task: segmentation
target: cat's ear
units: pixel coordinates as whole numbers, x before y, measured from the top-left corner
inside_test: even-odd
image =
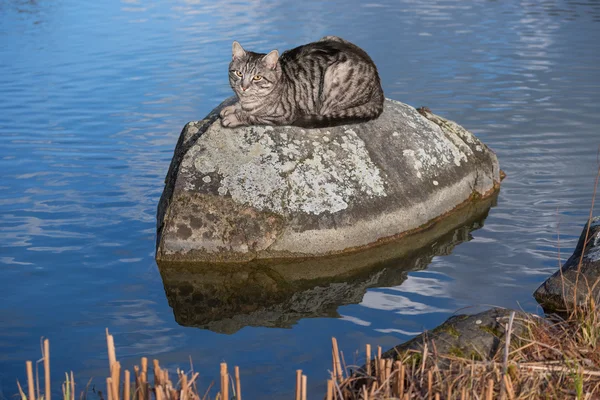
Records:
[[[277,64],[279,56],[278,50],[274,50],[264,56],[262,60],[265,65],[269,68],[273,70],[276,69]]]
[[[232,58],[235,59],[239,59],[243,58],[246,54],[245,50],[242,47],[237,41],[234,41],[232,47]]]

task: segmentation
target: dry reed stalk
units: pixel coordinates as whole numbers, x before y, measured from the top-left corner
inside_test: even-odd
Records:
[[[481,384],[480,383],[481,389],[480,397],[478,398],[485,399],[486,397],[486,386]]]
[[[43,356],[44,361],[45,383],[45,395],[44,400],[51,400],[51,392],[50,369],[50,354],[49,339],[45,339],[43,342],[44,349]]]
[[[369,377],[371,374],[371,346],[372,345],[368,344],[366,346],[366,372]]]
[[[400,397],[404,395],[405,381],[405,372],[406,372],[404,364],[401,365],[400,374],[399,391],[399,395]]]
[[[169,373],[167,369],[163,369],[165,370],[162,370],[162,374],[161,381],[163,385],[167,385],[168,387],[172,387],[172,382],[171,382],[169,377]]]
[[[227,400],[229,399],[228,390],[229,386],[228,383],[229,377],[228,379],[227,365],[226,363],[222,363],[220,364],[221,372],[220,370],[221,378],[221,396],[222,398]]]
[[[378,358],[378,386],[380,387],[382,386],[384,381],[385,381],[385,359]]]
[[[36,399],[38,399],[41,397],[40,394],[40,388],[39,369],[39,363],[42,362],[43,362],[43,345],[41,341],[42,347],[42,359],[36,361],[35,381],[36,387]]]
[[[509,400],[513,400],[515,397],[515,396],[512,384],[511,379],[509,375],[505,375],[504,378],[505,387],[508,395]]]
[[[162,376],[161,367],[160,369],[159,361],[156,359],[153,360],[154,381],[154,386],[157,387],[161,385],[162,384],[161,380]]]
[[[149,395],[148,388],[147,377],[146,373],[142,371],[140,374],[140,389],[141,389],[139,393],[141,396],[141,400],[149,400]]]
[[[108,352],[109,368],[109,372],[116,361],[116,354],[114,342],[114,338],[109,332],[108,328],[106,328],[106,332],[107,348]]]
[[[389,398],[391,394],[391,384],[392,368],[392,364],[393,360],[388,358],[385,362],[385,382],[386,382],[384,390],[384,397]]]
[[[17,385],[19,393],[19,394],[21,398],[22,399],[26,398],[26,396],[21,386],[19,381],[17,379]],[[63,387],[64,389],[64,384]]]
[[[27,361],[26,363],[26,367],[28,384],[28,390],[29,400],[36,400],[35,393],[33,375],[32,363],[31,361]]]
[[[433,379],[433,375],[431,370],[429,370],[427,376],[428,374],[428,399],[431,400],[432,400],[432,393]]]
[[[395,379],[392,384],[392,395],[396,397],[400,396],[399,389],[400,377],[401,361],[395,361],[393,362],[392,371],[392,375],[395,375]]]
[[[199,375],[199,373],[197,372],[193,374],[191,379],[190,379],[188,384],[187,385],[187,391],[189,392],[191,388],[191,387],[195,385],[195,382]],[[195,391],[196,393],[198,392],[196,391]],[[211,385],[212,387],[212,382]],[[209,388],[210,390],[210,387]]]
[[[112,378],[108,377],[106,379],[106,387],[107,399],[109,400],[113,400],[112,391]]]
[[[124,373],[123,392],[123,400],[130,400],[130,371],[126,369]]]
[[[493,379],[489,379],[488,382],[487,391],[487,395],[486,400],[493,400],[494,388],[494,381]]]
[[[179,371],[179,378],[181,387],[180,396],[180,400],[187,400],[188,396],[188,383],[187,376],[183,371]]]
[[[302,374],[302,369],[301,371],[300,369],[296,371],[296,395],[295,399],[297,400],[301,400],[301,396]]]
[[[117,373],[116,377],[114,371],[116,363],[116,352],[114,342],[114,338],[109,332],[108,328],[106,328],[106,333],[107,347],[109,366],[109,370],[111,378],[111,386],[107,386],[106,390],[111,396],[112,400],[119,400],[118,396],[118,392],[119,388],[118,382],[119,378]],[[113,388],[116,384],[116,386],[113,390]]]
[[[327,379],[327,391],[326,400],[333,400],[333,382],[330,378],[328,381]]]
[[[440,400],[440,394],[441,393],[437,392],[435,394],[435,400]]]
[[[71,399],[69,400],[75,400],[75,388],[74,375],[72,371],[70,373],[70,381],[71,389],[70,393],[71,395]]]
[[[234,369],[236,385],[236,400],[242,400],[241,387],[241,383],[239,371],[239,367],[235,365]]]
[[[121,400],[119,399],[120,377],[120,372],[121,368],[120,363],[121,362],[115,361],[112,366],[111,370],[112,386],[113,394],[112,392],[113,398],[113,400]]]
[[[424,372],[428,354],[428,347],[427,343],[425,343],[423,349],[422,357],[421,376],[421,381],[423,378]]]
[[[377,359],[380,360],[381,360],[381,346],[377,346]],[[381,376],[381,369],[378,371]]]
[[[508,359],[510,351],[510,346],[512,330],[512,327],[515,315],[513,310],[510,315],[508,324],[506,327],[506,336],[504,352],[502,371],[503,376],[507,375],[508,365]],[[504,400],[505,394],[505,383],[504,379],[501,379],[500,394],[500,399]]]
[[[140,396],[139,394],[141,390],[140,371],[138,365],[134,366],[135,383],[134,394],[134,400],[140,400]]]
[[[307,400],[307,377],[306,375],[302,375],[302,400]]]
[[[466,398],[466,387],[463,387],[461,391],[461,400],[466,400],[467,396]]]
[[[342,371],[345,372],[346,376],[349,376],[350,374],[348,372],[347,366],[344,355],[343,351],[340,351],[341,363]],[[343,372],[342,374],[342,379],[343,377]]]
[[[570,373],[572,372],[572,368],[557,366],[547,365],[549,366],[539,365],[532,365],[524,364],[519,366],[519,368],[528,369],[537,371],[548,372],[557,372]],[[600,377],[600,371],[592,371],[582,368],[577,372],[583,375],[593,376]]]
[[[141,370],[146,376],[147,378],[148,366],[148,360],[146,357],[142,357],[141,360]]]
[[[338,346],[336,338],[332,337],[332,341],[333,361],[333,370],[336,375],[337,382],[341,382],[343,380],[343,376],[342,372],[340,359]]]

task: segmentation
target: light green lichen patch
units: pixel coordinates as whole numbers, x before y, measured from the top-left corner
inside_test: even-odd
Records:
[[[214,184],[214,179],[219,179],[218,195],[229,195],[237,202],[250,205],[259,210],[267,210],[279,213],[297,212],[318,215],[324,212],[334,213],[347,208],[353,198],[376,197],[386,196],[384,180],[378,167],[373,162],[362,140],[353,129],[345,129],[342,134],[335,135],[317,130],[303,130],[296,134],[278,133],[270,126],[252,126],[232,131],[215,123],[204,134],[182,162],[183,172],[189,175],[206,176],[213,173],[211,181],[201,179],[197,184]]]

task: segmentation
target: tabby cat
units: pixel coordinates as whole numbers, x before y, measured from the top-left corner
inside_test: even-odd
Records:
[[[245,125],[294,125],[308,128],[330,126],[364,121],[376,118],[382,113],[384,96],[376,66],[364,50],[346,40],[333,36],[327,36],[316,42],[307,44],[284,52],[280,57],[276,49],[267,54],[257,53],[244,50],[240,44],[234,41],[232,48],[233,57],[229,67],[229,81],[239,101],[233,105],[223,108],[220,114],[222,126],[235,127]]]

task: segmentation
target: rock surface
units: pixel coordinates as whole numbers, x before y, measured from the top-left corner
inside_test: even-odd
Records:
[[[589,233],[587,223],[581,234],[575,251],[563,266],[543,283],[534,293],[536,300],[548,311],[556,311],[560,312],[572,307],[574,298],[579,306],[589,305],[590,294],[596,303],[600,305],[600,217],[594,217],[589,225]],[[586,234],[588,239],[584,249]],[[581,275],[577,277],[578,267]]]
[[[442,355],[452,355],[457,357],[470,358],[477,360],[491,360],[501,349],[501,345],[505,339],[505,327],[509,320],[510,314],[513,310],[495,308],[473,315],[457,315],[450,318],[434,330],[423,333],[412,339],[385,352],[381,357],[386,358],[393,358],[409,350],[421,351],[426,343],[430,354],[434,351]],[[512,330],[512,342],[515,338],[524,334],[529,320],[536,317],[516,310]]]
[[[491,195],[500,186],[499,167],[495,154],[470,133],[456,124],[424,111],[422,116],[412,106],[386,99],[383,113],[378,119],[367,123],[319,129],[303,129],[296,127],[249,126],[232,129],[222,128],[217,113],[234,100],[229,98],[203,120],[187,124],[182,131],[166,180],[166,185],[158,207],[158,239],[156,256],[158,261],[245,262],[255,259],[292,258],[338,254],[365,248],[422,228],[472,198]]]

